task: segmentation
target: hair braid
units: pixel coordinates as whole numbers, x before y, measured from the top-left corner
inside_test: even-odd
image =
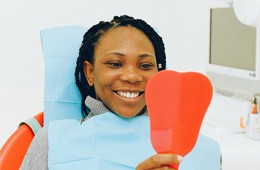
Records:
[[[88,109],[85,105],[85,100],[87,96],[96,97],[94,87],[90,86],[87,81],[84,72],[84,62],[87,61],[93,64],[94,62],[94,57],[93,59],[95,47],[100,37],[106,33],[110,29],[121,26],[131,26],[136,28],[144,33],[149,39],[152,42],[155,52],[157,64],[161,66],[157,67],[159,71],[166,69],[166,58],[164,44],[161,37],[159,36],[151,26],[144,21],[140,19],[135,19],[132,17],[125,15],[121,16],[115,16],[110,22],[106,22],[102,21],[97,24],[93,26],[84,34],[83,39],[81,46],[79,50],[79,55],[77,59],[76,67],[75,72],[75,77],[76,83],[80,92],[82,96],[82,113],[85,118],[89,113]]]

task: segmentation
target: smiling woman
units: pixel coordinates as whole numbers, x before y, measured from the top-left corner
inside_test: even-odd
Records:
[[[145,84],[150,76],[158,71],[166,69],[166,58],[163,40],[155,31],[152,27],[142,20],[126,16],[122,16],[120,17],[115,17],[111,22],[101,22],[89,29],[84,36],[77,64],[76,72],[75,72],[77,84],[82,95],[82,106],[83,114],[86,116],[90,113],[84,103],[86,97],[90,96],[93,98],[100,98],[103,103],[112,111],[124,117],[131,117],[141,112],[145,105],[143,93]],[[140,99],[137,103],[140,103],[139,108],[135,107],[135,110],[131,110],[132,113],[127,113],[125,116],[114,109],[118,106],[107,102],[112,100],[112,96],[97,94],[95,93],[101,93],[101,86],[104,93],[106,88],[107,89],[118,94],[124,94],[120,96],[132,96],[129,92],[137,92]],[[108,82],[115,81],[113,84],[109,83],[109,88],[101,85],[101,81],[106,81],[106,85]],[[123,100],[118,98],[121,104],[131,106],[133,102],[122,103]],[[156,66],[160,64],[160,69]],[[107,78],[107,81],[102,79]]]
[[[150,40],[143,33],[134,27],[128,26],[126,27],[120,27],[110,30],[99,39],[97,47],[95,48],[93,64],[87,61],[84,64],[84,71],[89,85],[94,87],[97,99],[101,100],[111,111],[123,117],[132,117],[144,111],[145,104],[144,91],[146,83],[151,76],[157,72],[156,59],[153,46]]]
[[[179,163],[182,157],[174,154],[156,154],[150,145],[149,130],[149,124],[144,93],[146,84],[150,77],[156,73],[166,68],[166,58],[164,48],[164,44],[160,36],[156,33],[152,27],[142,20],[133,18],[125,15],[126,16],[114,17],[113,21],[107,22],[102,21],[90,28],[85,34],[79,51],[79,55],[75,72],[76,83],[81,94],[82,98],[82,113],[83,117],[82,122],[77,122],[70,120],[62,120],[50,122],[48,127],[42,128],[35,137],[27,153],[22,165],[21,169],[71,169],[99,169],[104,165],[98,164],[103,161],[105,162],[105,169],[114,169],[118,166],[120,170],[125,169],[147,169],[162,168],[173,169],[166,165]],[[129,153],[127,163],[121,160],[125,153]],[[112,147],[111,140],[116,143],[115,147]],[[111,153],[107,148],[113,148]],[[111,134],[108,130],[114,129]],[[98,157],[101,161],[95,161]]]

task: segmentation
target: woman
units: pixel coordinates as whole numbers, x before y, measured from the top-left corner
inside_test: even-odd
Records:
[[[101,22],[93,26],[85,33],[83,41],[79,51],[79,56],[77,60],[77,65],[75,73],[76,83],[82,95],[82,111],[84,119],[83,121],[87,121],[92,117],[109,111],[124,118],[132,118],[139,115],[147,114],[144,94],[145,86],[149,78],[157,72],[166,68],[166,60],[163,41],[159,35],[145,21],[127,16],[115,17],[111,22]],[[44,127],[35,137],[27,153],[23,163],[21,169],[48,169],[48,127]],[[156,154],[137,165],[136,169],[140,170],[157,169],[173,169],[167,165],[179,163],[183,157],[173,154]]]

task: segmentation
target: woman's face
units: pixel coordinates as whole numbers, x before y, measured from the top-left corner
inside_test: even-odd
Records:
[[[86,61],[84,64],[84,71],[90,86],[94,85],[97,98],[103,102],[111,111],[123,117],[128,118],[135,116],[145,107],[145,87],[148,80],[152,75],[158,72],[154,48],[151,42],[145,34],[139,30],[131,26],[125,27],[120,26],[112,29],[101,36],[95,48],[94,55],[94,63],[93,65]]]

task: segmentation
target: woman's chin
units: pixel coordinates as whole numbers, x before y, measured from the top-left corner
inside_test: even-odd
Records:
[[[131,118],[141,114],[142,113],[144,113],[144,110],[145,108],[142,109],[135,112],[134,113],[132,109],[131,109],[127,111],[126,110],[124,111],[120,111],[116,112],[117,115],[122,117],[125,118]]]
[[[139,113],[135,114],[137,113],[133,114],[126,113],[128,114],[120,113],[115,113],[119,116],[125,118],[130,118],[134,117]]]

